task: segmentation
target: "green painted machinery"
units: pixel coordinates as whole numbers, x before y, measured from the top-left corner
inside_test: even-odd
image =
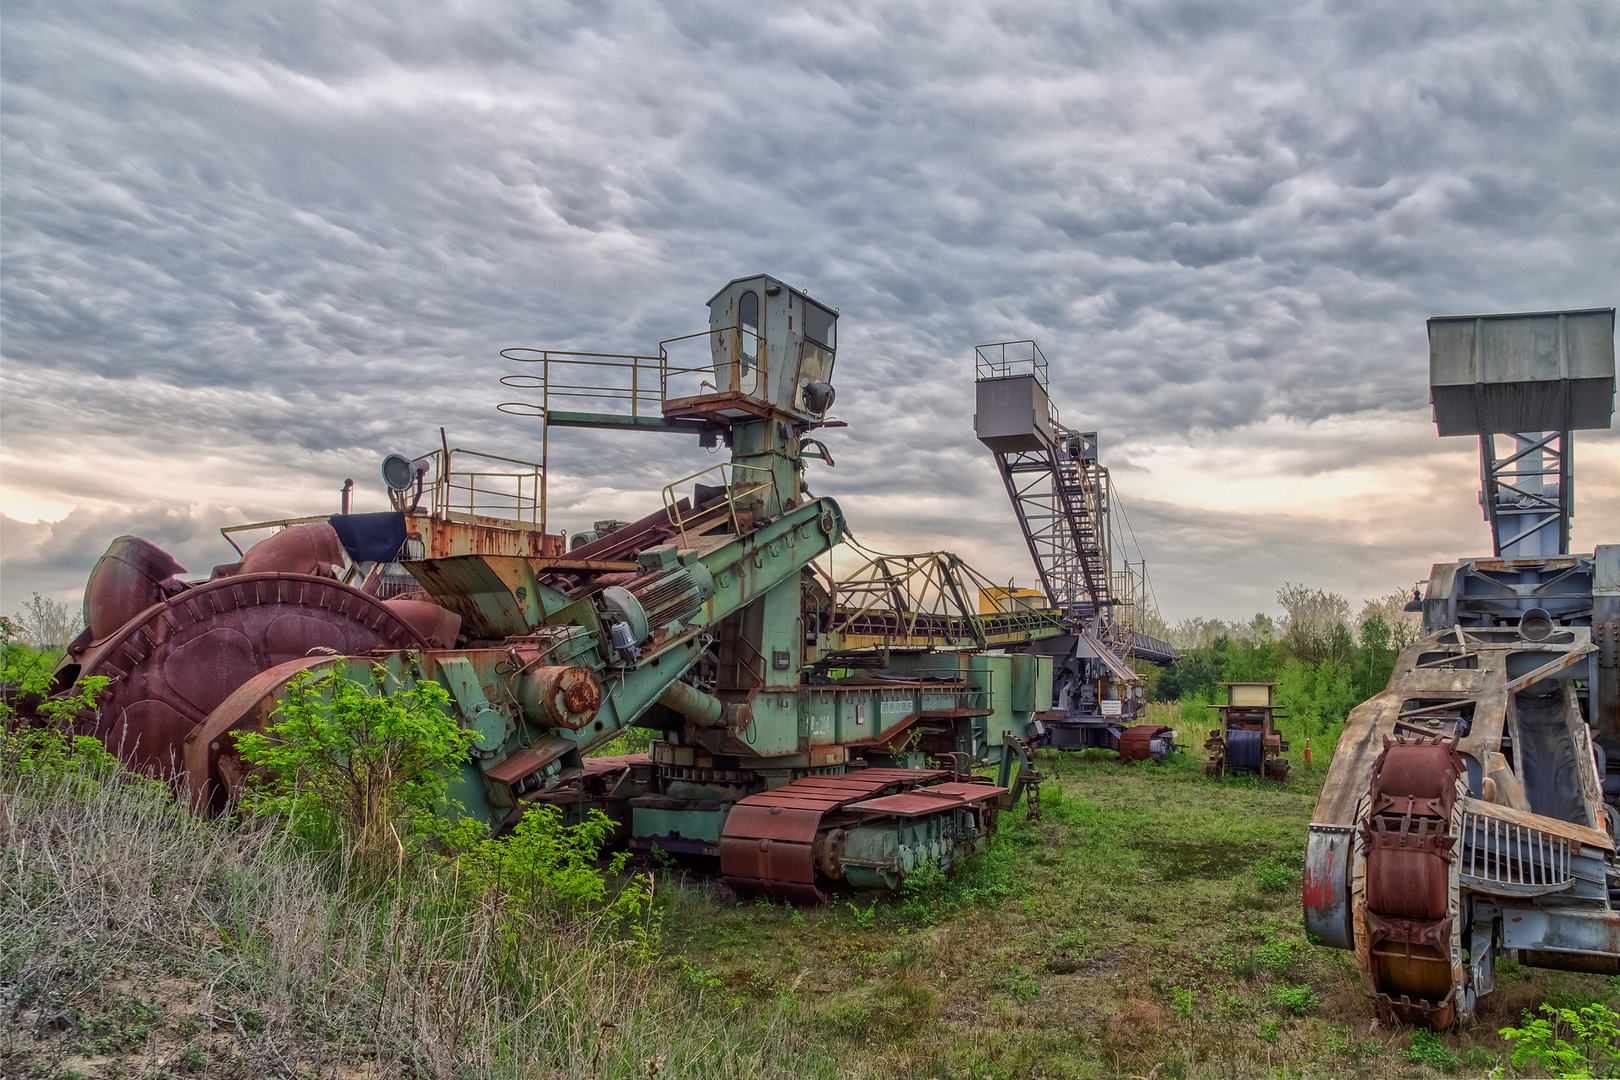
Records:
[[[264,727],[294,678],[334,668],[360,680],[382,667],[396,683],[432,678],[448,690],[459,720],[474,733],[472,757],[450,792],[470,814],[496,827],[512,824],[535,803],[609,813],[633,848],[719,857],[723,877],[738,891],[816,903],[834,886],[893,888],[921,865],[947,866],[984,846],[1001,811],[1039,780],[1027,752],[1037,712],[1051,707],[1051,658],[973,648],[842,648],[818,599],[812,566],[845,537],[845,520],[834,500],[810,496],[803,481],[809,462],[832,457],[814,433],[830,427],[838,313],[770,276],[735,279],[709,301],[709,330],[661,343],[656,357],[506,350],[531,372],[504,380],[539,399],[502,408],[538,419],[543,452],[525,514],[480,512],[498,460],[450,449],[384,464],[394,510],[293,521],[205,583],[187,583],[110,550],[91,590],[131,607],[193,612],[200,633],[241,637],[251,658],[199,705],[207,714],[164,729],[199,804],[222,806],[242,784],[232,733]],[[570,537],[548,531],[543,494],[555,427],[682,435],[731,452],[724,463],[666,488],[662,507],[635,522],[603,521]],[[207,652],[185,628],[126,666],[174,709]],[[903,642],[915,613],[861,611],[861,642],[883,640],[885,617]],[[590,756],[630,727],[652,733],[646,753]],[[120,701],[122,731],[139,733],[150,699]],[[236,616],[195,608],[202,594],[226,596]],[[78,654],[106,665],[106,636]],[[346,637],[321,636],[342,611]],[[149,639],[167,623],[142,610]]]

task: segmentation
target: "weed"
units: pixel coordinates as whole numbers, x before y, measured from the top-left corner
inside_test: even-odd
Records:
[[[1613,1076],[1620,1065],[1620,1048],[1615,1044],[1620,1035],[1620,1016],[1601,1004],[1595,1003],[1577,1009],[1559,1008],[1544,1003],[1540,1007],[1545,1016],[1535,1017],[1525,1012],[1525,1026],[1521,1028],[1503,1027],[1499,1033],[1514,1045],[1510,1062],[1516,1071],[1533,1059],[1553,1078]]]
[[[1410,1061],[1422,1064],[1439,1071],[1448,1072],[1455,1070],[1462,1064],[1461,1059],[1443,1040],[1440,1036],[1425,1028],[1415,1028],[1412,1033],[1409,1047],[1402,1051],[1402,1056]]]
[[[1283,976],[1292,971],[1299,959],[1299,951],[1296,942],[1278,939],[1268,932],[1261,943],[1253,951],[1254,961],[1274,975]]]
[[[1271,997],[1274,1004],[1289,1011],[1295,1015],[1303,1015],[1319,1004],[1319,999],[1309,984],[1296,986],[1272,986]]]
[[[724,983],[715,972],[700,967],[683,958],[680,962],[681,973],[688,985],[695,989],[702,990],[723,988]]]
[[[1193,990],[1182,988],[1178,986],[1171,989],[1174,1010],[1178,1016],[1185,1020],[1191,1020],[1193,1015],[1195,995]]]
[[[1261,893],[1276,893],[1288,891],[1302,879],[1303,851],[1294,851],[1287,853],[1270,855],[1257,862],[1254,867],[1255,882]]]
[[[874,929],[876,924],[876,907],[877,901],[873,900],[864,910],[851,902],[846,902],[856,926],[862,929]]]
[[[1269,1020],[1260,1024],[1257,1033],[1257,1038],[1266,1041],[1277,1041],[1280,1024],[1278,1020]]]
[[[1001,981],[1000,985],[1021,1005],[1028,1005],[1033,999],[1041,994],[1041,988],[1032,973],[1026,972],[1017,962],[1010,962],[1008,973]]]
[[[938,993],[910,976],[897,974],[887,979],[876,981],[838,994],[818,1012],[824,1026],[844,1035],[895,1037],[917,1029],[939,1014],[941,1008]]]
[[[640,1076],[653,1055],[662,1057],[661,1080],[711,1076],[717,1059],[727,1080],[793,1075],[831,1077],[835,1066],[787,1017],[796,1005],[771,997],[732,1013],[687,1000],[686,989],[718,990],[719,978],[695,963],[696,973],[645,964],[600,906],[572,916],[555,904],[532,903],[515,913],[472,889],[445,861],[405,862],[397,887],[369,890],[343,846],[318,852],[288,830],[224,817],[207,818],[115,764],[105,772],[0,769],[0,860],[6,868],[0,939],[4,1009],[13,1010],[26,985],[31,1010],[72,1011],[82,1022],[67,1030],[6,1045],[4,1075],[52,1077],[84,1040],[111,1060],[96,1066],[96,1075],[147,1074],[152,1054],[168,1056],[172,1075],[293,1075],[281,1062],[326,1060],[336,1072],[388,1076]],[[223,1016],[232,1046],[211,1051],[201,1034],[180,1035],[179,1020]],[[124,981],[191,1004],[167,1023],[158,999],[117,993]],[[594,1065],[600,1006],[608,1001],[620,1026]],[[222,950],[214,927],[229,927],[234,944]],[[233,1016],[250,1039],[237,1041]]]

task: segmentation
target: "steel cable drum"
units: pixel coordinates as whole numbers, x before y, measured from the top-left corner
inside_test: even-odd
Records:
[[[1264,732],[1259,730],[1240,730],[1229,730],[1226,742],[1226,764],[1228,769],[1257,773],[1261,771],[1263,756]]]

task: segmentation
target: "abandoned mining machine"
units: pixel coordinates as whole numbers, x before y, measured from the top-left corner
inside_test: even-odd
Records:
[[[722,878],[739,893],[815,904],[834,887],[893,888],[922,865],[946,867],[985,846],[1002,810],[1039,804],[1029,738],[1052,698],[1052,657],[1015,649],[1068,631],[1055,611],[978,612],[967,598],[991,584],[947,552],[887,556],[856,545],[835,502],[806,490],[809,462],[834,463],[818,432],[845,425],[831,417],[838,311],[763,274],[731,281],[710,300],[708,329],[662,342],[653,356],[504,349],[524,370],[501,380],[528,399],[501,408],[538,422],[542,460],[530,462],[453,447],[447,438],[423,456],[388,455],[382,469],[391,510],[351,513],[346,483],[342,513],[230,527],[226,538],[269,533],[205,579],[191,581],[170,555],[138,537],[117,538],[92,571],[84,598],[86,628],[58,668],[58,693],[92,674],[111,678],[83,727],[138,767],[174,778],[201,812],[220,812],[241,795],[249,771],[235,749],[240,732],[264,730],[295,683],[329,673],[397,688],[432,679],[447,691],[456,717],[472,734],[471,755],[448,793],[473,817],[500,829],[537,804],[610,814],[629,847],[717,858]],[[545,499],[552,444],[566,428],[692,438],[727,459],[665,487],[661,506],[634,522],[605,517],[569,535],[549,528]],[[646,753],[590,755],[630,727],[652,733]],[[833,575],[825,558],[840,543],[861,553],[860,570]]]
[[[1326,945],[1353,951],[1365,987],[1384,1017],[1440,1029],[1471,1020],[1480,997],[1492,991],[1494,960],[1508,956],[1533,967],[1620,974],[1620,871],[1615,862],[1615,814],[1620,792],[1620,545],[1598,545],[1591,554],[1570,552],[1573,431],[1610,427],[1615,386],[1614,309],[1435,318],[1428,320],[1432,414],[1440,435],[1479,437],[1483,507],[1494,554],[1434,565],[1420,603],[1423,637],[1400,652],[1388,688],[1350,712],[1310,825],[1304,891],[1306,928]]]
[[[1170,644],[1147,633],[1141,627],[1147,589],[1145,563],[1114,562],[1113,492],[1109,472],[1099,461],[1097,434],[1064,427],[1050,394],[1049,363],[1036,341],[1025,340],[981,345],[975,350],[975,431],[981,443],[992,452],[1036,571],[1048,609],[1061,613],[1066,633],[1030,644],[1028,650],[1054,657],[1056,708],[1039,716],[1045,744],[1058,749],[1113,748],[1126,760],[1161,760],[1175,749],[1176,732],[1165,725],[1134,724],[1143,703],[1142,680],[1132,661],[1171,664],[1176,656]],[[1019,592],[1011,584],[995,592],[1009,610],[1019,602]]]

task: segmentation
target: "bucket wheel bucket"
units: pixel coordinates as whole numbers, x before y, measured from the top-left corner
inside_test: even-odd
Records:
[[[1473,997],[1463,956],[1460,866],[1455,850],[1461,830],[1460,794],[1466,791],[1466,772],[1454,740],[1389,738],[1374,767],[1365,816],[1360,828],[1361,872],[1354,875],[1352,886],[1356,955],[1363,977],[1385,1018],[1441,1030],[1472,1019]]]

